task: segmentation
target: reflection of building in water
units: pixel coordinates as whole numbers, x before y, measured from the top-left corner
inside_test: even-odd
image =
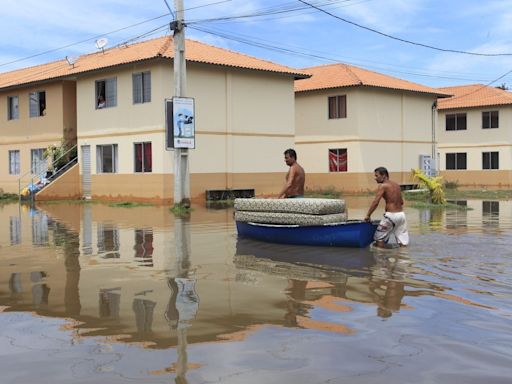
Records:
[[[453,229],[459,228],[463,228],[467,227],[468,214],[467,207],[468,207],[467,200],[449,200],[448,203],[454,204],[462,208],[460,209],[446,209],[446,228]]]
[[[146,229],[135,229],[135,243],[134,248],[135,252],[134,259],[139,265],[144,266],[153,267],[153,230],[150,228]]]
[[[34,245],[41,245],[43,246],[48,245],[49,240],[48,235],[48,216],[42,212],[31,208],[32,224],[32,241]]]
[[[98,235],[97,242],[98,252],[102,258],[120,258],[119,248],[120,250],[119,235],[119,229],[112,224],[98,223]]]
[[[82,225],[82,251],[84,255],[88,255],[92,254],[92,246],[93,242],[92,237],[92,208],[89,204],[85,204],[83,208]]]
[[[101,289],[99,293],[99,317],[102,318],[118,319],[120,311],[120,299],[121,295],[117,291],[121,288],[112,288],[110,289]]]
[[[500,205],[500,201],[482,201],[482,223],[488,226],[496,227],[499,225]]]
[[[132,307],[135,314],[136,327],[139,333],[147,333],[152,331],[153,315],[156,304],[154,301],[136,297],[133,301]]]
[[[48,299],[50,288],[43,282],[46,276],[46,272],[30,272],[30,279],[33,284],[32,287],[32,301],[34,306],[47,305],[48,303]]]
[[[16,216],[10,216],[9,220],[10,224],[10,244],[12,245],[16,245],[21,243],[21,222],[20,217]]]

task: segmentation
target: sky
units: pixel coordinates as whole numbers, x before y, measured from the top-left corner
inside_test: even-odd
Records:
[[[295,68],[302,68],[339,62],[357,66],[432,87],[439,87],[480,83],[512,87],[512,0],[306,0],[183,0],[187,38],[239,52]],[[136,41],[170,34],[168,24],[173,19],[164,0],[0,0],[0,73],[97,51],[95,41],[103,36],[109,40],[106,48],[128,41]],[[171,10],[175,10],[174,0],[166,0]],[[475,55],[448,51],[460,51],[481,54]]]

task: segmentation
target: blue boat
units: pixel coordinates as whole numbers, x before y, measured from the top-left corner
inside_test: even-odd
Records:
[[[343,247],[363,248],[371,244],[378,222],[367,222],[359,220],[351,220],[340,223],[311,226],[266,224],[236,221],[238,236],[274,243],[301,245]]]

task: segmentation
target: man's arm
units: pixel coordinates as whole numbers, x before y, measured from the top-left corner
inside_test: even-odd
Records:
[[[366,221],[370,221],[371,214],[373,213],[378,206],[381,198],[383,197],[385,190],[384,185],[380,184],[376,193],[376,195],[370,206],[367,214],[365,218],[363,219]]]
[[[296,170],[294,166],[291,166],[289,170],[287,177],[286,183],[279,195],[279,198],[285,198],[287,195],[287,193],[292,186],[295,178],[296,176]]]

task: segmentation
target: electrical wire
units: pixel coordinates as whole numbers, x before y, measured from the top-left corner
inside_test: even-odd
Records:
[[[342,63],[354,65],[361,65],[347,60],[341,60],[337,58],[330,57],[322,53],[318,53],[306,52],[284,47],[283,45],[278,46],[261,40],[255,41],[245,37],[237,36],[222,32],[214,31],[203,27],[191,26],[189,28],[205,33],[217,36],[229,40],[264,49],[275,51],[283,54],[287,54],[293,56],[299,56],[317,59],[333,63]],[[412,72],[408,71],[403,71],[386,67],[371,65],[364,65],[367,67],[381,69],[383,69],[389,72],[431,78],[455,80],[470,81],[476,81],[480,82],[484,81],[488,81],[488,79],[479,79],[449,76],[434,75],[425,73]]]
[[[111,31],[88,38],[77,42],[71,43],[66,45],[41,52],[28,56],[11,61],[10,62],[0,63],[0,67],[16,63],[30,59],[50,53],[62,50],[76,45],[95,40],[102,37],[122,31],[131,28],[153,21],[160,19],[164,17],[169,16],[169,13],[167,13],[162,15],[149,19],[127,26],[116,30]]]
[[[341,17],[329,12],[324,9],[302,0],[297,0],[306,5],[341,21],[372,32],[394,40],[413,45],[444,52],[478,56],[486,56],[490,57],[501,56],[512,56],[512,53],[488,53],[472,52],[460,50],[448,49],[438,47],[426,44],[420,43],[405,39],[390,35],[372,28],[359,24]]]

